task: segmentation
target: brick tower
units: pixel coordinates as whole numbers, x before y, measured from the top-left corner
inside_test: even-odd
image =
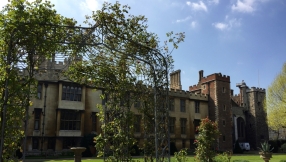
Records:
[[[189,92],[209,94],[209,117],[212,121],[216,121],[218,123],[218,127],[221,134],[218,140],[218,149],[222,151],[232,150],[233,149],[232,140],[232,121],[231,96],[230,81],[230,77],[228,76],[223,75],[219,73],[212,74],[206,77],[203,76],[203,70],[199,71],[199,81],[197,85],[191,86],[189,88]]]

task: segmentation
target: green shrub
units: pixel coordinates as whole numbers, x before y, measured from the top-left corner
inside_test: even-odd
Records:
[[[115,157],[114,156],[110,156],[104,161],[107,162],[116,162],[117,161]]]
[[[286,162],[286,160],[281,160],[278,162]]]
[[[197,129],[199,132],[198,138],[193,142],[196,144],[195,155],[196,153],[195,160],[196,161],[201,162],[210,161],[215,157],[216,153],[214,150],[215,148],[216,139],[217,139],[220,133],[219,132],[218,127],[216,122],[213,122],[207,118],[206,119],[202,119],[200,125]]]
[[[213,158],[213,162],[229,162],[229,159],[227,154],[225,153],[221,154],[219,154]]]
[[[233,162],[250,162],[247,160],[233,160]]]
[[[280,145],[282,146],[280,148],[282,152],[286,152],[286,143],[282,144],[284,145]]]
[[[212,159],[213,161],[214,162],[229,162],[231,158],[232,154],[232,152],[231,151],[227,151],[220,154],[218,154]]]
[[[178,152],[176,152],[174,153],[175,161],[176,162],[186,162],[187,160],[187,149],[182,149]]]

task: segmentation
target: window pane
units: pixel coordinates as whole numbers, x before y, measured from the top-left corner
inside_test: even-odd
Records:
[[[34,128],[35,130],[39,130],[39,120],[35,120],[34,123]]]
[[[71,87],[70,90],[70,99],[68,100],[73,101],[74,100],[75,92],[74,87]]]
[[[38,84],[37,91],[37,95],[38,99],[41,99],[42,89],[42,85],[40,84]]]

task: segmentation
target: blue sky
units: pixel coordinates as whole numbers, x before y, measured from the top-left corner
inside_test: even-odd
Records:
[[[179,45],[179,49],[174,51],[172,55],[175,61],[175,69],[181,69],[181,77],[183,89],[187,90],[190,85],[198,84],[198,70],[204,70],[204,76],[214,73],[220,73],[231,76],[231,88],[237,93],[236,83],[240,83],[243,79],[249,86],[267,88],[281,70],[286,60],[286,0],[121,0],[120,4],[128,4],[131,8],[131,13],[135,15],[145,15],[148,19],[149,30],[158,34],[162,43],[166,38],[166,33],[170,31],[187,33],[185,41]],[[91,14],[92,10],[100,9],[103,2],[102,0],[51,0],[58,12],[64,16],[74,18],[80,23],[84,21],[85,15]],[[1,0],[0,6],[5,5],[9,0]],[[114,0],[108,0],[114,4]]]

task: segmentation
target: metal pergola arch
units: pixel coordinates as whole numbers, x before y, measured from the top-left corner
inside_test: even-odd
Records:
[[[170,139],[168,127],[169,112],[168,107],[169,100],[168,93],[169,89],[168,74],[168,65],[164,55],[160,53],[160,51],[151,48],[143,45],[137,42],[132,42],[137,44],[141,48],[145,48],[150,50],[153,54],[154,63],[157,61],[163,63],[156,66],[149,61],[135,55],[133,59],[139,60],[149,65],[153,69],[154,92],[155,108],[154,106],[155,122],[155,143],[156,161],[161,161],[168,156],[170,162],[170,152],[167,150],[170,150]],[[72,44],[78,46],[78,51],[83,48],[90,46],[96,47],[102,45],[106,47],[109,46],[103,43],[104,39],[102,39],[102,42],[97,42],[89,43],[85,41],[95,37],[104,37],[104,33],[100,33],[100,25],[96,25],[92,27],[88,27],[60,26],[49,24],[38,24],[44,26],[50,26],[53,28],[55,33],[59,30],[74,31],[69,33],[68,32],[64,33],[67,34],[61,38],[63,39],[51,39],[52,42],[62,44]],[[163,81],[160,89],[157,84],[158,84],[156,71],[158,72],[159,70],[163,71],[163,77]],[[165,106],[157,106],[157,99],[159,99],[158,95],[165,97]],[[74,42],[69,39],[74,35],[73,34],[80,34],[79,40],[74,41]],[[165,143],[169,143],[162,150],[161,144]],[[22,66],[18,66],[20,70],[24,70],[26,67]],[[25,138],[26,136],[26,127],[25,125]],[[110,50],[116,50],[115,48]],[[69,61],[73,61],[71,58]],[[131,41],[130,39],[126,41]],[[121,53],[124,54],[124,52]],[[26,146],[23,147],[26,148]]]

